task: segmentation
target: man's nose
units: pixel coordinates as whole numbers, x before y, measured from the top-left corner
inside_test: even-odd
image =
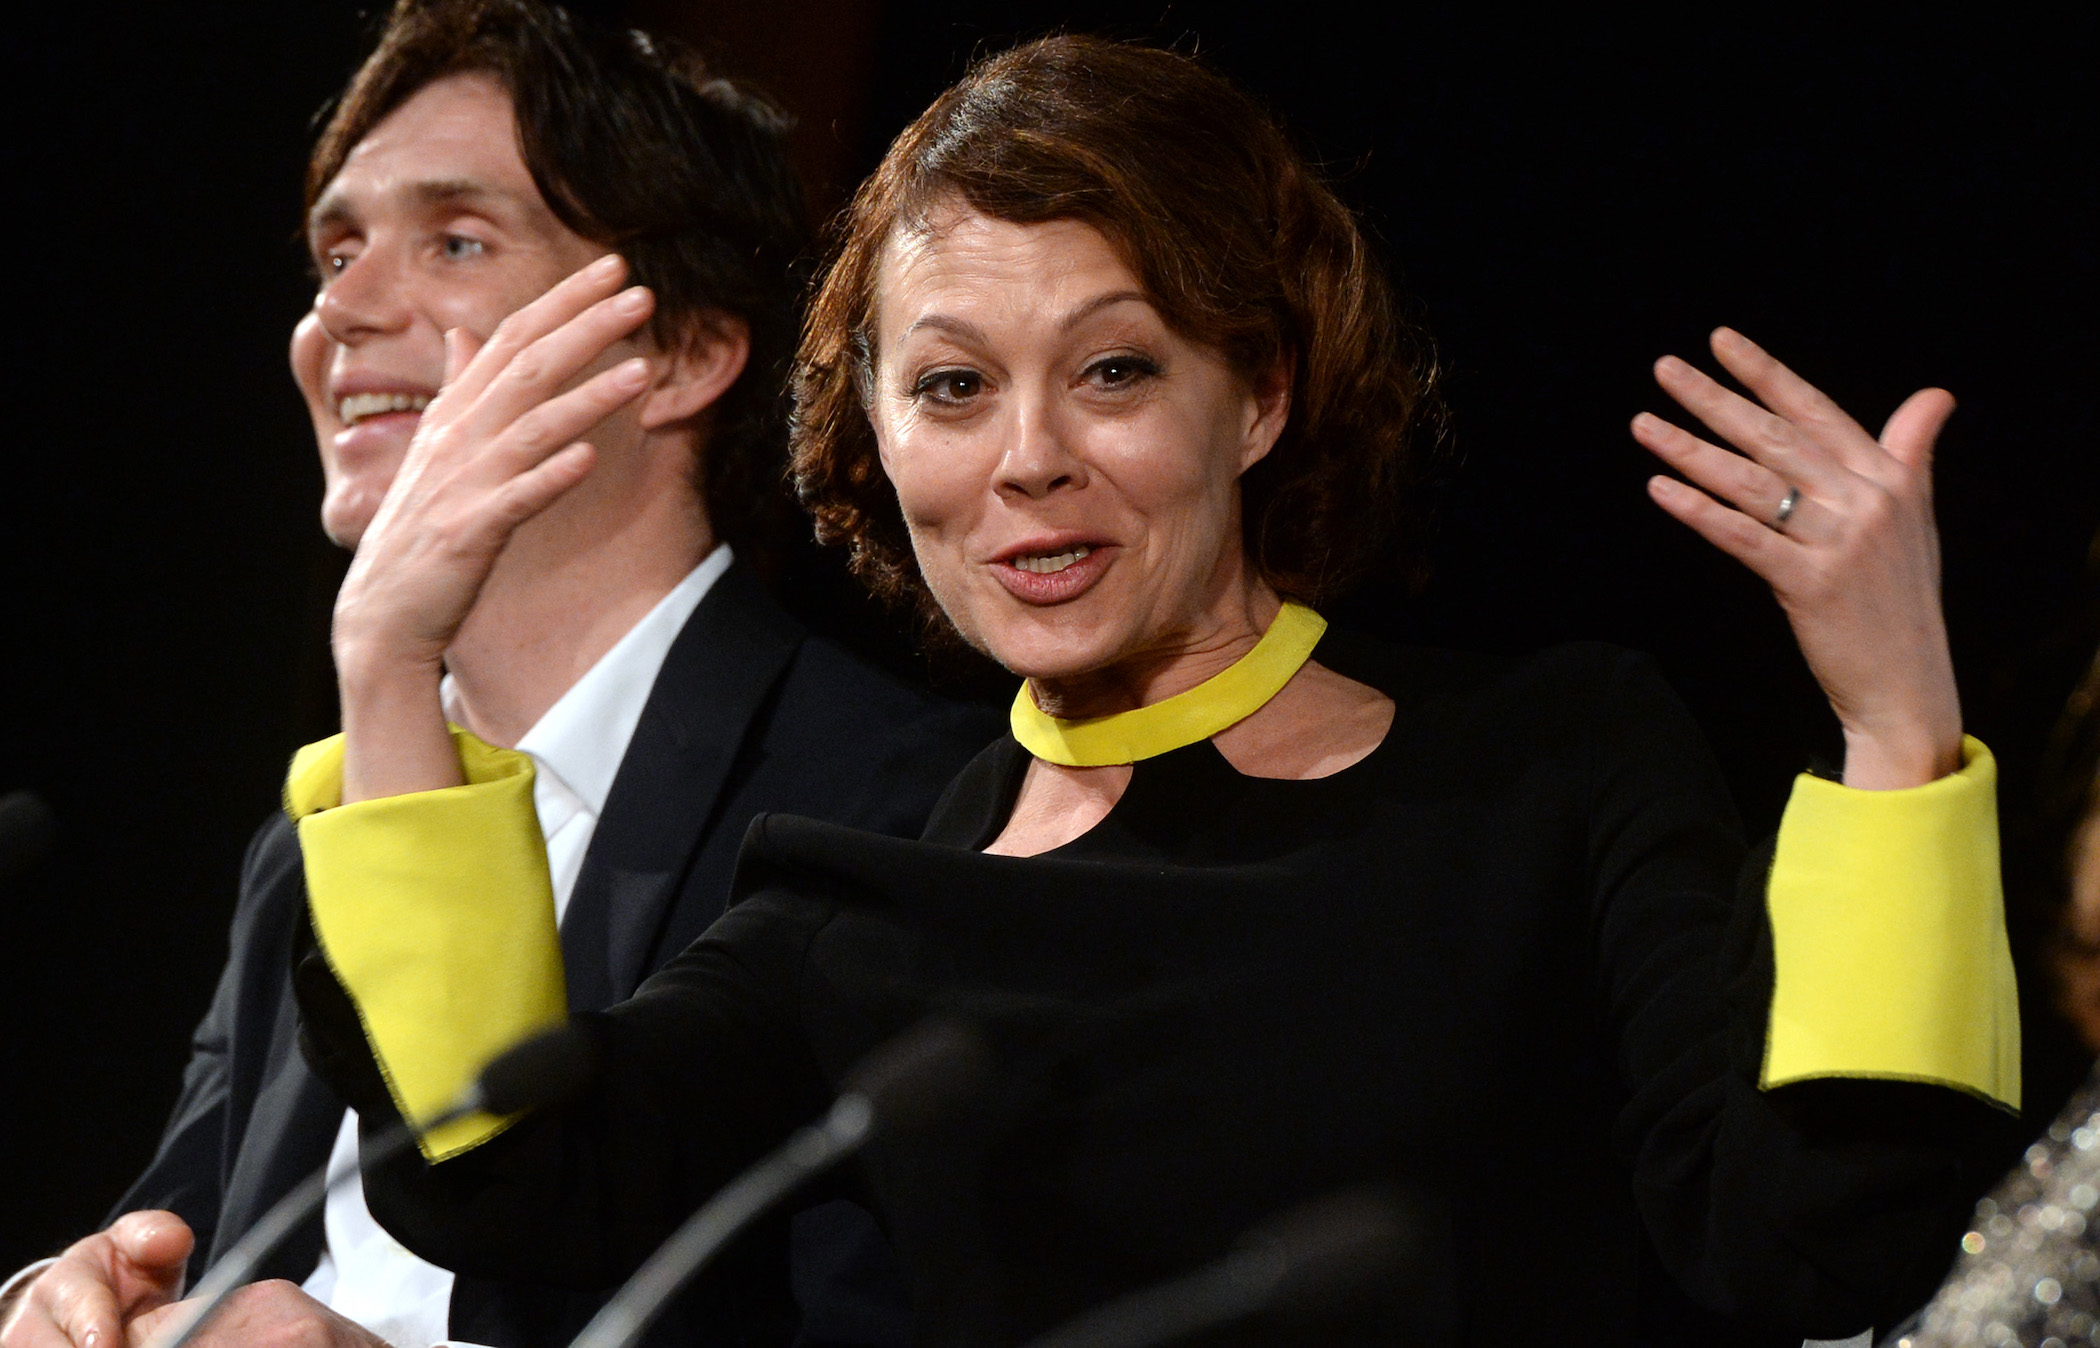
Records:
[[[327,276],[313,308],[332,340],[352,346],[362,339],[406,328],[410,315],[405,289],[400,282],[399,270],[386,250],[369,247],[343,264],[341,269]]]
[[[1059,490],[1084,486],[1087,479],[1085,464],[1074,448],[1075,429],[1060,411],[1054,398],[1023,396],[1016,399],[1007,443],[996,469],[995,488],[1000,493],[1035,499]]]

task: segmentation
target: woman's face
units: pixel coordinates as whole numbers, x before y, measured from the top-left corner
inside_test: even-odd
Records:
[[[1116,248],[1093,226],[1072,220],[1019,226],[958,206],[935,215],[932,228],[892,236],[878,272],[875,365],[869,410],[884,467],[897,492],[921,570],[939,604],[966,639],[1013,671],[1038,679],[1070,678],[1239,636],[1255,586],[1243,565],[1238,480],[1274,444],[1287,412],[1287,386],[1253,389],[1218,352],[1169,330]]]

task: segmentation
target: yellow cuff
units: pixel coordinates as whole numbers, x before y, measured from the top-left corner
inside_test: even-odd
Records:
[[[453,730],[467,785],[341,805],[341,736],[302,749],[293,760],[285,791],[287,813],[297,822],[311,909],[323,954],[352,999],[395,1104],[405,1119],[428,1119],[455,1101],[489,1060],[522,1039],[567,1019],[566,992],[545,850],[533,801],[531,760]],[[476,1114],[423,1136],[422,1151],[433,1162],[458,1154],[499,1133],[511,1120]]]
[[[1925,786],[1893,791],[1857,790],[1806,775],[1798,779],[1781,824],[1767,895],[1774,942],[1775,982],[1761,1083],[1768,1088],[1808,1079],[1834,1077],[1902,1079],[1956,1087],[2018,1111],[2021,1095],[2019,1022],[2015,981],[2005,927],[1996,812],[1994,758],[1980,741],[1964,737],[1962,770]]]

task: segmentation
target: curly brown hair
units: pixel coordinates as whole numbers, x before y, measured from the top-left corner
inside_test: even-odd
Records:
[[[1386,274],[1355,217],[1255,101],[1191,55],[1083,36],[1059,34],[984,59],[899,136],[836,225],[833,250],[805,322],[793,378],[790,455],[795,484],[823,542],[847,544],[853,571],[881,599],[914,603],[938,631],[939,616],[919,574],[897,498],[881,468],[864,400],[874,360],[874,313],[880,256],[897,230],[923,228],[939,208],[958,201],[993,218],[1022,225],[1072,218],[1091,224],[1124,254],[1165,321],[1182,334],[1219,350],[1251,381],[1287,366],[1292,377],[1290,419],[1273,449],[1241,479],[1245,547],[1251,564],[1280,594],[1314,605],[1329,599],[1413,541],[1415,489],[1444,431],[1438,368],[1428,336],[1402,313]]]

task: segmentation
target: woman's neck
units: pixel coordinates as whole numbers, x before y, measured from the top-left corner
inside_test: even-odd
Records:
[[[1210,610],[1200,618],[1108,666],[1067,677],[1029,679],[1035,704],[1052,717],[1074,720],[1105,716],[1154,704],[1192,689],[1230,667],[1255,647],[1282,606],[1281,598],[1265,584],[1257,584]]]

